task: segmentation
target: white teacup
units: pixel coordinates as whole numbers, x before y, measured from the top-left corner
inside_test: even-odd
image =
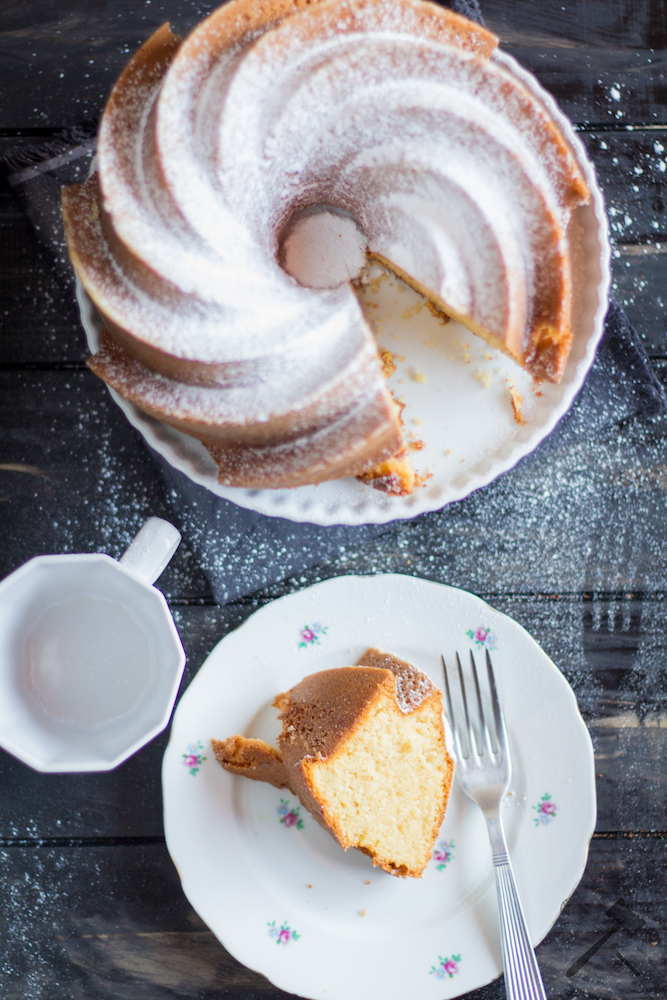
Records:
[[[104,554],[39,556],[31,560],[0,583],[0,745],[28,765],[43,772],[98,771],[112,769],[159,733],[168,723],[185,665],[185,653],[164,596],[151,585],[165,568],[182,539],[176,527],[159,518],[149,518],[119,562]]]

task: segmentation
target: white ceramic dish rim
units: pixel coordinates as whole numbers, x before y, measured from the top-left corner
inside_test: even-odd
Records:
[[[603,334],[610,282],[610,250],[606,212],[594,169],[578,136],[551,96],[512,56],[497,50],[493,58],[517,76],[545,106],[562,131],[584,173],[590,192],[599,254],[595,264],[601,275],[596,289],[597,305],[580,357],[575,361],[576,343],[562,383],[563,394],[540,423],[523,429],[523,438],[515,438],[505,455],[497,454],[482,473],[472,469],[468,477],[451,484],[436,498],[419,489],[409,497],[367,496],[376,492],[359,484],[359,501],[351,504],[343,495],[336,497],[335,483],[321,484],[319,489],[309,486],[293,489],[257,490],[222,486],[217,480],[213,461],[201,443],[150,417],[110,388],[111,394],[130,422],[142,435],[150,446],[175,468],[216,495],[262,514],[323,525],[376,523],[380,524],[399,519],[408,519],[461,499],[508,471],[533,450],[548,436],[572,405],[594,360],[598,344]],[[101,328],[99,316],[77,276],[76,292],[82,321],[91,353],[97,350]]]
[[[182,741],[193,732],[192,720],[201,714],[201,699],[205,698],[207,704],[222,704],[223,693],[232,696],[235,688],[242,700],[255,699],[254,704],[268,693],[258,690],[249,677],[245,679],[238,673],[239,645],[243,648],[242,660],[249,666],[258,642],[265,647],[268,626],[279,617],[281,622],[291,617],[296,621],[306,608],[309,598],[315,596],[319,603],[334,608],[337,588],[348,588],[353,581],[368,598],[375,598],[375,605],[366,601],[365,608],[376,607],[382,620],[381,608],[388,591],[395,589],[402,602],[409,595],[432,601],[431,611],[439,608],[445,615],[449,604],[463,601],[494,627],[510,631],[519,651],[514,659],[536,657],[529,670],[547,671],[550,682],[556,685],[567,709],[567,719],[559,715],[558,735],[549,737],[551,746],[560,739],[577,746],[577,775],[568,772],[566,784],[574,801],[584,802],[584,809],[574,815],[574,826],[566,837],[563,827],[556,841],[551,843],[549,857],[541,856],[540,872],[547,861],[556,863],[559,849],[565,853],[567,862],[561,883],[550,887],[546,911],[540,913],[540,927],[534,945],[546,935],[579,882],[585,867],[596,819],[594,758],[590,736],[578,710],[575,697],[565,678],[527,632],[517,623],[467,592],[428,581],[403,576],[388,575],[377,577],[338,577],[273,602],[257,612],[239,629],[223,639],[213,651],[177,707],[170,740],[163,762],[163,786],[167,845],[182,880],[184,890],[190,901],[228,950],[243,963],[268,977],[278,987],[317,1000],[369,1000],[373,997],[386,997],[391,1000],[400,996],[378,972],[378,957],[386,958],[379,943],[368,959],[369,968],[362,970],[366,980],[360,985],[358,981],[362,974],[358,969],[345,989],[325,981],[318,966],[304,970],[285,963],[274,948],[262,951],[261,944],[240,918],[235,907],[236,893],[242,890],[251,894],[255,907],[257,886],[248,887],[234,875],[238,885],[232,887],[228,898],[214,891],[202,874],[201,863],[206,851],[202,845],[202,838],[211,837],[224,865],[224,853],[219,829],[202,830],[202,816],[197,807],[197,797],[204,804],[207,796],[203,786],[187,785],[185,797],[183,791]],[[490,973],[488,955],[478,957],[476,962],[485,967],[485,972],[477,980],[451,984],[446,980],[438,984],[440,990],[432,991],[435,983],[421,990],[415,981],[413,995],[441,1000],[443,996],[455,997],[492,981],[501,973],[498,950],[498,964]],[[235,724],[240,732],[248,722],[245,704]],[[341,943],[334,933],[329,946],[342,958],[339,948]],[[543,908],[545,890],[540,888],[535,890]],[[192,830],[197,830],[197,849],[193,853]],[[322,937],[322,926],[316,923],[310,929]],[[217,780],[212,784],[215,796],[220,790],[221,782]],[[231,779],[220,772],[224,780],[243,784],[240,779]],[[320,944],[319,957],[326,953],[326,944]],[[404,621],[404,628],[413,628],[408,616]],[[233,795],[231,800],[225,799],[226,809],[236,800]],[[354,610],[358,610],[360,594],[356,594]],[[245,872],[243,856],[236,862]],[[346,634],[340,644],[350,643],[350,636]],[[218,764],[213,759],[209,766],[217,770]],[[266,892],[270,898],[271,891],[267,886]],[[549,726],[541,728],[548,733]],[[546,850],[546,845],[537,850]]]

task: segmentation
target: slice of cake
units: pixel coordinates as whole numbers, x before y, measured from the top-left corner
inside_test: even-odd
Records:
[[[428,862],[443,819],[453,775],[453,764],[445,745],[441,693],[420,670],[394,656],[371,647],[354,666],[322,671],[307,677],[289,691],[278,695],[273,705],[281,709],[282,732],[276,749],[261,740],[235,736],[223,741],[212,739],[213,751],[221,764],[229,772],[290,789],[320,824],[346,849],[353,846],[370,856],[374,864],[393,875],[421,877]]]

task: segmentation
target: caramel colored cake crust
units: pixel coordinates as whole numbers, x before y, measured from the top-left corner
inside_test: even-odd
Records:
[[[288,692],[278,695],[274,704],[281,709],[282,732],[278,739],[278,750],[263,741],[239,736],[211,741],[217,760],[231,773],[290,789],[318,822],[346,849],[354,846],[392,875],[420,877],[425,869],[443,819],[453,775],[453,764],[445,745],[441,694],[425,675],[408,663],[371,647],[354,666],[323,671],[307,677]]]

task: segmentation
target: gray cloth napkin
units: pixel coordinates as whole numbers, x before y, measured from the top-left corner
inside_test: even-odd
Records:
[[[187,478],[149,448],[163,479],[176,521],[207,576],[216,600],[222,604],[337,557],[343,552],[354,551],[380,535],[395,530],[398,524],[325,527],[261,515],[218,497]],[[619,306],[611,303],[605,322],[605,333],[589,376],[570,412],[532,457],[538,460],[554,448],[580,436],[595,436],[610,425],[634,415],[653,416],[665,410],[667,401],[639,339]],[[67,280],[74,286],[64,242],[60,210],[60,185],[83,181],[88,174],[95,147],[96,124],[92,122],[64,132],[45,145],[18,148],[5,157],[4,173],[41,241],[48,246]],[[477,0],[452,0],[447,6],[481,23]]]

